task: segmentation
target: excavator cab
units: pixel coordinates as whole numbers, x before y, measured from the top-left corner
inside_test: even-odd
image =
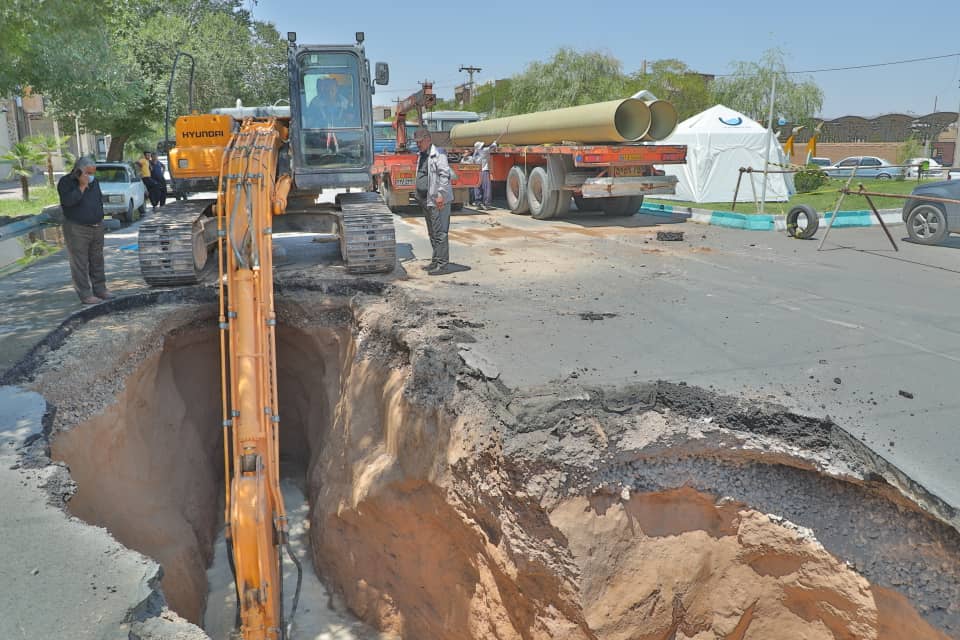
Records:
[[[373,136],[372,95],[375,91],[375,84],[385,84],[388,79],[388,68],[382,62],[376,65],[376,78],[371,78],[370,65],[364,53],[362,33],[357,33],[356,45],[318,45],[297,46],[295,32],[288,34],[288,62],[291,102],[291,157],[295,189],[310,191],[328,188],[368,188],[373,157]]]

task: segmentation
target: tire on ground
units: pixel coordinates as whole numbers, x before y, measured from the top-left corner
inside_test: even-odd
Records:
[[[123,216],[123,220],[126,224],[130,224],[134,222],[135,208],[132,198],[128,203],[128,207],[126,212]]]
[[[811,239],[819,228],[819,217],[814,208],[809,205],[801,204],[793,207],[789,210],[786,219],[786,228],[788,235],[795,238],[802,239]],[[805,221],[805,226],[799,225],[802,217]]]
[[[939,203],[923,202],[914,206],[907,215],[906,224],[908,236],[914,242],[926,245],[938,244],[944,240],[948,233],[947,220],[943,206]]]
[[[523,168],[519,166],[514,166],[509,170],[505,184],[505,194],[508,207],[512,213],[519,214],[525,214],[529,212],[529,206],[527,198],[527,177]]]
[[[548,174],[546,168],[538,166],[531,170],[527,183],[527,199],[531,216],[540,220],[553,218],[557,213],[560,196],[564,192],[550,189]]]
[[[644,195],[638,195],[636,196],[630,196],[629,203],[627,207],[627,214],[634,214],[638,212],[641,208],[643,204],[644,200]]]
[[[615,197],[609,197],[601,198],[601,207],[606,215],[613,216],[631,215],[636,211],[629,211],[632,197],[628,196],[617,196]]]
[[[586,198],[581,195],[574,195],[573,200],[578,210],[583,212],[596,211],[600,210],[599,199],[595,198]]]

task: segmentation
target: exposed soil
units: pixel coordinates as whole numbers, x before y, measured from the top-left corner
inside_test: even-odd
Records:
[[[282,458],[304,464],[313,567],[353,615],[377,629],[404,638],[592,639],[943,638],[960,636],[960,537],[952,510],[924,493],[834,425],[793,415],[776,406],[754,406],[681,385],[650,383],[612,389],[558,384],[546,389],[506,389],[469,352],[471,326],[449,311],[414,305],[395,289],[380,297],[361,292],[307,290],[286,282],[278,299]],[[88,318],[16,371],[57,408],[49,426],[53,457],[67,462],[77,487],[66,508],[163,564],[162,594],[169,607],[140,614],[131,638],[203,637],[177,617],[199,623],[207,596],[206,574],[223,508],[218,343],[211,306],[191,300],[111,309]]]

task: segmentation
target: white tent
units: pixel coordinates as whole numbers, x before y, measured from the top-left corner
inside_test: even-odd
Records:
[[[698,202],[732,202],[740,167],[753,167],[753,181],[757,201],[762,196],[764,157],[770,137],[770,170],[783,169],[789,161],[773,133],[745,115],[721,105],[717,105],[680,123],[672,134],[661,143],[666,144],[685,144],[688,148],[686,165],[665,165],[661,167],[669,175],[676,175],[679,181],[674,195],[656,195],[657,198],[673,199]],[[795,192],[792,174],[769,174],[766,201],[785,201]],[[749,173],[744,173],[737,199],[740,203],[754,200]]]

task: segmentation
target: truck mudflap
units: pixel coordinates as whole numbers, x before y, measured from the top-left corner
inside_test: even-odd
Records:
[[[598,198],[616,196],[627,196],[655,194],[675,194],[678,178],[674,176],[668,176],[619,177],[593,177],[585,179],[579,187],[584,198]]]

